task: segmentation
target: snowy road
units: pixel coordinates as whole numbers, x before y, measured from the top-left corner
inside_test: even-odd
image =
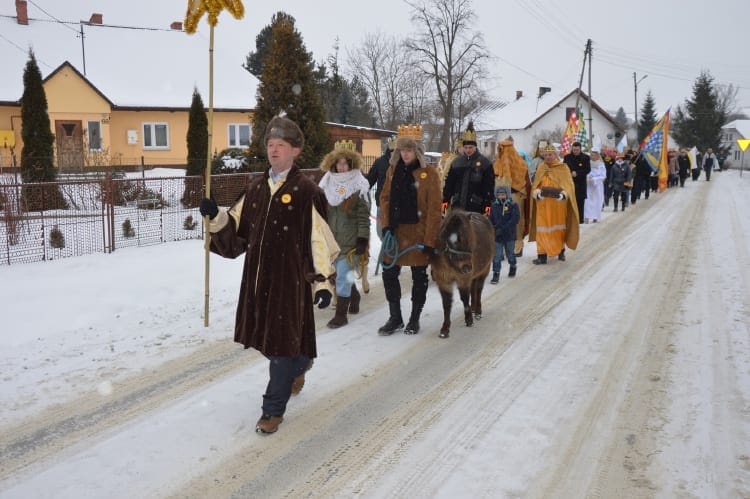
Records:
[[[293,399],[277,435],[259,436],[253,432],[267,375],[267,364],[258,354],[231,344],[232,289],[215,302],[211,340],[179,356],[172,356],[118,381],[106,396],[81,395],[18,420],[10,417],[0,430],[0,498],[81,497],[617,497],[750,497],[750,175],[733,171],[714,174],[711,182],[688,182],[685,189],[671,189],[616,214],[607,208],[603,222],[583,226],[580,247],[563,263],[554,259],[546,266],[532,266],[533,245],[527,246],[516,279],[501,278],[499,286],[485,286],[483,319],[472,328],[463,327],[460,308],[455,305],[450,339],[436,337],[443,318],[437,288],[431,286],[419,336],[378,337],[375,332],[387,315],[380,278],[371,277],[371,294],[363,296],[362,311],[346,328],[327,330],[332,310],[317,314],[319,357],[302,393]],[[192,314],[167,314],[169,331],[186,329],[199,320]],[[158,250],[167,258],[169,244]]]

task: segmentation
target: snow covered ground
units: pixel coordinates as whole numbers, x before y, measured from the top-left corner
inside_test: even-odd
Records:
[[[324,327],[334,310],[317,311],[319,357],[302,393],[293,399],[278,433],[267,437],[253,433],[267,376],[267,363],[259,354],[232,343],[232,329],[242,263],[211,256],[210,327],[203,328],[203,242],[185,241],[41,263],[0,267],[0,498],[235,497],[750,497],[750,176],[730,171],[714,173],[711,183],[688,181],[684,189],[670,189],[617,214],[607,208],[600,223],[582,226],[580,249],[569,252],[568,261],[533,267],[534,244],[527,245],[515,280],[502,277],[499,286],[485,286],[484,318],[472,328],[463,327],[460,308],[454,305],[451,339],[436,337],[443,316],[437,289],[431,285],[419,335],[380,337],[375,332],[388,315],[380,279],[370,267],[371,292],[363,297],[362,310],[347,326],[333,331]],[[405,271],[403,309],[409,313],[409,272]]]

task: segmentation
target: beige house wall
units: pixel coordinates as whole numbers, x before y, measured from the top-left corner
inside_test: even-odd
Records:
[[[64,64],[44,82],[51,128],[54,135],[56,121],[80,121],[84,132],[84,157],[88,167],[95,167],[106,163],[118,166],[140,165],[142,161],[147,166],[163,165],[174,166],[185,166],[187,157],[187,133],[190,102],[188,98],[185,108],[159,108],[113,107],[106,97],[70,66]],[[229,147],[229,124],[250,124],[252,133],[252,113],[248,110],[232,110],[220,109],[214,111],[212,150],[217,153]],[[15,153],[18,164],[23,146],[21,138],[21,106],[5,102],[0,108],[0,130],[12,130],[15,138]],[[164,149],[148,149],[143,146],[143,123],[166,123],[168,130],[168,147]],[[91,120],[100,122],[102,146],[100,151],[88,151],[88,124]],[[11,167],[11,153],[0,145],[0,167]],[[135,131],[136,141],[131,144],[128,139],[128,131]]]

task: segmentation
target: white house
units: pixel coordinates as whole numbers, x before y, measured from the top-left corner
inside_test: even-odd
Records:
[[[497,142],[509,136],[513,137],[516,148],[531,154],[535,149],[538,140],[547,140],[551,135],[560,136],[566,125],[569,113],[576,107],[577,89],[564,93],[554,93],[543,87],[538,95],[530,96],[525,95],[520,91],[516,91],[516,98],[496,110],[484,113],[475,119],[474,123],[478,139],[478,147],[482,153],[489,158],[495,158]],[[611,115],[591,99],[592,116],[588,115],[589,97],[581,90],[578,106],[583,112],[587,130],[591,127],[594,135],[600,139],[603,146],[614,148],[621,134],[626,132],[621,130]]]
[[[750,120],[746,119],[742,120],[736,120],[729,123],[722,127],[723,132],[722,139],[722,146],[730,148],[725,162],[734,167],[740,167],[743,158],[742,155],[743,153],[736,139],[750,139]],[[750,159],[749,157],[747,166],[750,167]],[[746,153],[750,154],[750,149]]]

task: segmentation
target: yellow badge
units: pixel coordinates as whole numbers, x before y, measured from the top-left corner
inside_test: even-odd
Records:
[[[291,202],[292,198],[290,194],[286,193],[281,196],[281,202],[284,204],[288,204]]]
[[[427,178],[427,174],[426,172],[422,172],[420,175],[420,178],[423,179]]]
[[[345,188],[342,186],[343,187],[339,187],[339,190],[338,188],[337,192],[339,195],[344,195],[346,192]]]
[[[481,166],[481,162],[479,161],[477,161],[475,165],[478,167],[479,167]]]

